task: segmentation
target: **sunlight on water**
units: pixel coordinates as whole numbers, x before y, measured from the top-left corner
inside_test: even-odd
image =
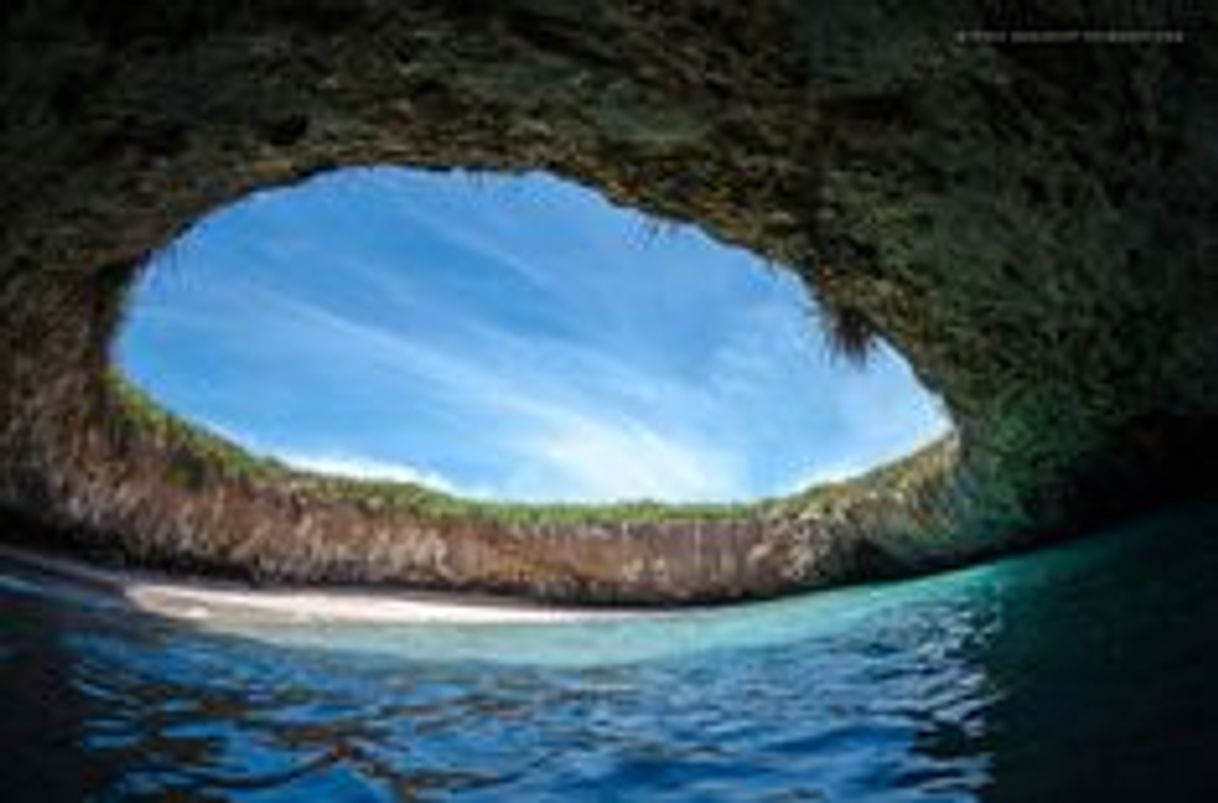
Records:
[[[545,666],[598,666],[686,656],[699,653],[779,646],[807,639],[831,637],[866,622],[897,614],[909,618],[907,606],[931,608],[930,615],[945,615],[942,604],[970,584],[988,584],[999,569],[984,567],[967,572],[895,586],[878,586],[830,592],[772,602],[674,612],[653,612],[607,621],[573,621],[550,623],[472,625],[386,625],[244,624],[238,621],[207,623],[204,627],[273,644],[397,657],[414,661],[442,662],[464,660]]]
[[[721,651],[780,646],[808,639],[831,637],[890,615],[908,620],[913,612],[925,609],[945,626],[951,602],[975,587],[992,587],[1009,564],[998,563],[900,584],[878,584],[819,592],[772,601],[682,609],[523,609],[538,621],[514,621],[515,608],[486,609],[487,622],[460,620],[467,615],[460,609],[448,623],[441,605],[427,622],[377,622],[377,597],[366,598],[365,622],[303,618],[300,611],[274,612],[253,616],[247,611],[213,606],[193,617],[187,603],[151,608],[188,621],[197,632],[236,637],[267,645],[367,655],[421,662],[479,661],[488,663],[578,667],[633,663]],[[86,609],[95,608],[142,623],[152,621],[120,596],[96,592],[65,577],[42,573],[33,567],[11,564],[0,578],[0,590],[46,598],[51,604],[71,603]],[[142,609],[145,594],[135,589],[127,594]]]
[[[872,586],[762,604],[610,621],[514,626],[230,627],[215,633],[45,593],[45,584],[11,569],[0,574],[0,691],[6,704],[0,730],[9,760],[0,770],[2,788],[38,790],[38,800],[77,799],[87,790],[110,800],[142,795],[249,800],[574,799],[1192,800],[1199,780],[1214,780],[1209,753],[1218,733],[1218,698],[1211,681],[1218,662],[1206,623],[1218,613],[1212,579],[1218,566],[1218,509],[1168,515],[1051,551],[914,582]]]

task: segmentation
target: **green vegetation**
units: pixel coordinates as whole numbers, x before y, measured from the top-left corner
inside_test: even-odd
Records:
[[[675,504],[640,499],[607,504],[575,503],[513,503],[462,498],[414,483],[347,478],[300,470],[273,458],[255,455],[222,437],[172,414],[112,367],[106,381],[120,414],[112,418],[115,428],[130,427],[131,433],[169,452],[179,470],[173,476],[189,475],[192,484],[203,485],[208,477],[284,487],[320,500],[351,503],[372,511],[402,511],[435,518],[485,518],[509,524],[619,524],[769,518],[808,509],[832,509],[880,489],[897,493],[914,487],[929,476],[947,469],[945,441],[936,442],[901,460],[847,480],[816,485],[792,495],[747,503]]]
[[[736,504],[674,505],[648,501],[636,501],[602,505],[584,504],[520,504],[464,499],[414,483],[346,478],[295,469],[273,458],[258,456],[201,427],[192,424],[165,409],[119,373],[111,369],[107,382],[122,415],[115,420],[126,424],[153,443],[172,452],[176,463],[197,465],[223,479],[238,479],[253,483],[278,484],[323,500],[349,502],[374,510],[402,510],[435,517],[484,517],[512,523],[539,523],[661,521],[741,517],[754,513],[759,505]]]
[[[225,478],[237,478],[250,480],[283,478],[292,473],[286,465],[272,458],[256,456],[219,436],[184,420],[164,408],[112,367],[106,374],[106,389],[117,406],[119,415],[108,418],[107,423],[113,427],[112,435],[130,436],[146,439],[155,445],[171,447],[183,460],[192,459],[205,465]]]

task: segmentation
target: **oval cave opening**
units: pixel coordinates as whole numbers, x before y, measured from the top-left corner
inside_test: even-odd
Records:
[[[517,176],[377,167],[336,171],[290,187],[256,193],[203,219],[151,261],[130,295],[114,358],[124,374],[172,412],[247,449],[302,469],[360,478],[413,482],[463,496],[517,502],[727,502],[777,496],[860,472],[908,453],[947,430],[946,416],[897,352],[881,342],[861,367],[835,354],[815,320],[819,312],[799,278],[740,249],[724,246],[692,226],[661,222],[612,205],[593,190],[540,172]]]

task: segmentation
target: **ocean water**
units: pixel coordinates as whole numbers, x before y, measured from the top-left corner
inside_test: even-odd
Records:
[[[271,626],[173,623],[45,587],[25,569],[0,565],[0,801],[119,800],[365,801],[454,799],[463,800],[1017,801],[1218,800],[1218,507],[1196,507],[1151,517],[1059,547],[948,574],[751,605],[624,620],[518,625]]]

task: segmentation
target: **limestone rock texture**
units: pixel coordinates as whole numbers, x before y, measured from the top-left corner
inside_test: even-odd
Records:
[[[1201,2],[1126,4],[1059,0],[1014,4],[984,0],[741,0],[498,0],[208,0],[10,0],[0,7],[0,165],[0,509],[3,532],[101,559],[278,582],[347,582],[509,593],[543,599],[613,604],[732,600],[933,569],[1072,534],[1176,497],[1213,492],[1218,393],[1218,14]],[[332,493],[324,477],[240,468],[237,449],[181,425],[155,426],[119,398],[108,353],[133,276],[189,224],[246,194],[338,167],[377,164],[512,171],[546,169],[658,218],[687,221],[799,274],[824,306],[833,337],[852,355],[881,335],[910,359],[923,383],[944,398],[956,426],[951,437],[902,462],[849,482],[714,516],[674,508],[631,518],[597,512],[508,516],[470,506],[413,504],[376,493]],[[1085,33],[1095,28],[1165,32],[1124,42]],[[1075,31],[1052,42],[1011,35],[1032,30]]]

